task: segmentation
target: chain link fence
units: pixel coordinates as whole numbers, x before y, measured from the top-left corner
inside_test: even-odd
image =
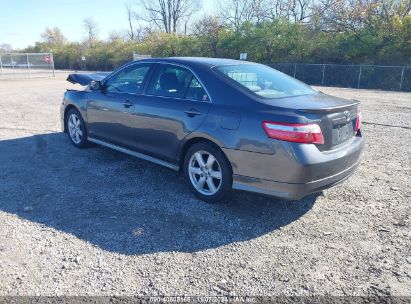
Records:
[[[269,64],[269,66],[296,78],[308,84],[313,85],[353,88],[366,89],[375,89],[395,91],[404,91],[411,92],[411,66],[389,66],[367,65],[350,65],[328,64],[306,64],[284,63],[278,63],[276,64]]]
[[[268,64],[268,65],[291,76],[311,85],[342,87],[350,88],[369,89],[374,89],[411,92],[411,66],[395,66],[361,65],[321,64],[285,63]],[[17,78],[48,77],[55,76],[53,53],[10,53],[8,54],[0,54],[0,79]],[[94,62],[93,58],[83,56],[82,60],[83,66],[75,67],[70,66],[71,69],[90,70],[112,70],[107,67],[105,68],[98,64],[94,67]],[[149,55],[144,55],[133,53],[133,59],[136,60],[143,58],[152,57]],[[59,68],[69,68],[64,65]]]
[[[46,77],[55,76],[53,53],[10,53],[8,54],[0,54],[0,79],[24,78],[41,77]]]

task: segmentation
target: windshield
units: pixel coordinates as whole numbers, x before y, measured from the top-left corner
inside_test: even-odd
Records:
[[[238,64],[240,65],[218,66],[217,70],[253,92],[265,98],[271,98],[288,97],[301,95],[316,94],[317,92],[309,86],[293,78],[267,66],[254,64]]]

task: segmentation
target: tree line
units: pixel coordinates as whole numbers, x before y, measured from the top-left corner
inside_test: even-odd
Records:
[[[199,56],[233,58],[238,58],[241,51],[248,54],[248,60],[265,63],[292,62],[315,63],[409,65],[411,61],[411,0],[220,0],[213,15],[203,15],[200,0],[140,0],[123,6],[129,29],[113,31],[107,40],[99,40],[99,26],[91,17],[82,21],[86,39],[82,41],[68,41],[59,28],[48,28],[41,35],[41,40],[31,47],[26,48],[24,52],[54,52],[55,68],[76,69],[110,70],[132,59],[132,53],[148,54],[154,57],[183,56]]]

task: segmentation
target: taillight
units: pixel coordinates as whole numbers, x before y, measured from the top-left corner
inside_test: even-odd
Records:
[[[358,111],[356,123],[355,128],[355,130],[357,133],[360,129],[362,121],[362,115],[360,111]]]
[[[324,138],[320,126],[316,124],[294,124],[264,121],[263,126],[264,130],[268,137],[281,140],[299,143],[307,143],[324,144]]]

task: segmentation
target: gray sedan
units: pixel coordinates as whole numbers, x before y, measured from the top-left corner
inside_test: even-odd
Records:
[[[183,173],[195,195],[206,202],[215,202],[221,200],[233,189],[256,192],[287,199],[298,199],[336,184],[350,176],[358,165],[363,145],[363,139],[358,101],[341,99],[324,94],[278,71],[263,65],[248,62],[225,59],[201,58],[150,58],[129,63],[110,73],[86,74],[70,74],[67,80],[86,86],[84,90],[67,90],[61,108],[62,127],[75,147],[82,148],[92,143],[99,144],[138,157]]]

